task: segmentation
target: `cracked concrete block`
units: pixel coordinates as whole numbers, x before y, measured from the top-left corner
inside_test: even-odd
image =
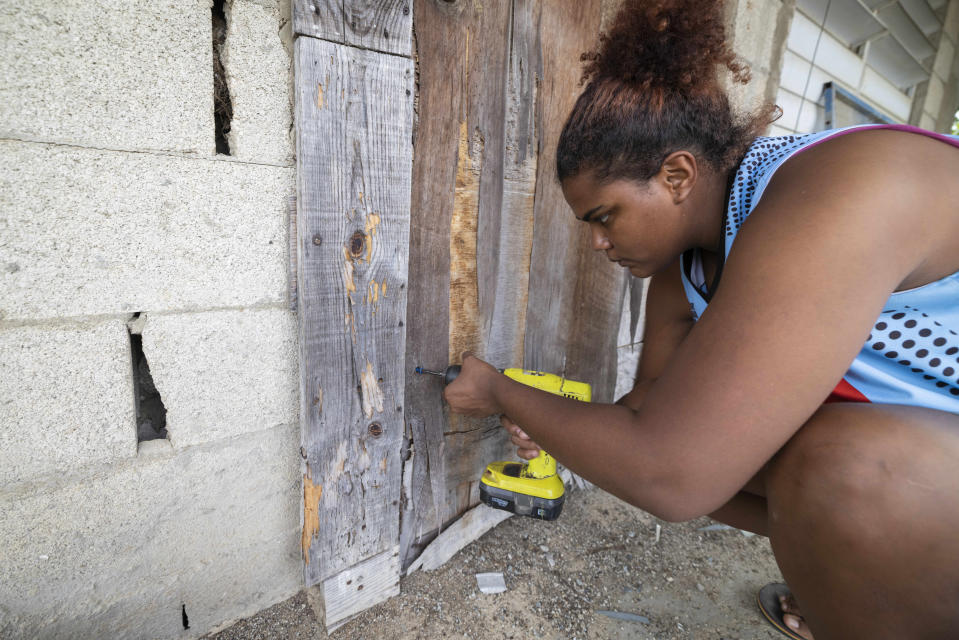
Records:
[[[228,139],[231,157],[243,160],[288,165],[293,164],[292,111],[292,41],[289,0],[260,2],[252,0],[233,0],[226,4],[227,33],[222,60],[230,93],[233,113]]]
[[[7,161],[0,165],[0,319],[15,320],[238,306],[285,305],[288,284],[287,199],[294,189],[294,169],[226,161],[82,149],[43,144],[2,141],[0,152]]]
[[[168,437],[175,448],[226,438],[283,424],[298,424],[298,392],[299,386],[296,315],[284,309],[254,310],[162,315],[149,315],[143,331],[144,351],[155,383],[166,407]]]
[[[68,0],[60,2],[5,2],[0,9],[0,60],[5,80],[0,87],[0,137],[61,142],[97,148],[163,150],[210,155],[214,154],[212,38],[210,0],[139,2],[132,3],[103,0]]]
[[[110,320],[105,322],[43,327],[23,327],[0,330],[0,486],[10,485],[48,474],[65,473],[80,465],[107,462],[135,456],[137,448],[129,336],[122,320]]]
[[[0,563],[5,574],[0,586],[0,638],[152,638],[195,637],[225,621],[246,615],[293,595],[302,585],[299,521],[299,427],[285,426],[212,445],[199,446],[102,468],[93,475],[17,493],[0,488],[0,541]],[[181,612],[185,605],[191,630],[183,631]]]

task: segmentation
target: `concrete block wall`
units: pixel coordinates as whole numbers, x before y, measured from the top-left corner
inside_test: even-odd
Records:
[[[116,3],[103,0],[43,1],[0,5],[0,61],[6,73],[0,93],[0,340],[0,624],[2,638],[190,638],[293,595],[303,584],[299,546],[298,377],[295,314],[289,310],[287,200],[294,192],[291,92],[290,6],[288,0],[225,0],[227,30],[221,53],[233,108],[228,155],[216,154],[213,108],[213,43],[211,0]],[[131,331],[141,334],[142,348],[167,414],[167,439],[138,442]]]
[[[747,85],[727,83],[727,88],[732,103],[741,109],[752,110],[775,100],[779,84],[786,39],[794,12],[795,0],[740,0],[727,2],[727,28],[735,53],[750,66],[751,80]]]

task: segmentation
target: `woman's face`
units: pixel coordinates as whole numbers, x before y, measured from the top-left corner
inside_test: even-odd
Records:
[[[686,248],[683,214],[669,181],[661,178],[660,174],[643,183],[623,178],[605,182],[595,179],[592,171],[584,171],[563,181],[562,185],[563,193],[575,216],[589,225],[592,249],[605,252],[608,259],[628,269],[632,275],[639,277],[649,276],[669,266]]]

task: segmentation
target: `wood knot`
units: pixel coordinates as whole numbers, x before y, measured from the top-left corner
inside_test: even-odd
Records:
[[[368,430],[369,433],[372,437],[377,438],[381,436],[383,432],[382,426],[378,423],[374,422],[369,425]]]
[[[366,237],[364,233],[360,231],[357,231],[350,237],[349,248],[350,253],[353,258],[360,258],[364,253],[365,249]]]

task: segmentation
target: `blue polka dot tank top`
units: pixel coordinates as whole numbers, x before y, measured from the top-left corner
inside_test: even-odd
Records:
[[[842,380],[827,401],[853,401],[926,407],[959,414],[959,271],[942,279],[917,288],[892,293],[876,321],[869,337]],[[936,138],[959,148],[959,139],[903,125],[864,125],[806,135],[758,138],[751,146],[732,180],[726,211],[724,255],[728,255],[738,231],[758,202],[776,170],[794,155],[824,141],[853,131],[874,128],[903,130]],[[698,253],[692,252],[681,258],[682,281],[695,320],[707,309],[708,297]]]

